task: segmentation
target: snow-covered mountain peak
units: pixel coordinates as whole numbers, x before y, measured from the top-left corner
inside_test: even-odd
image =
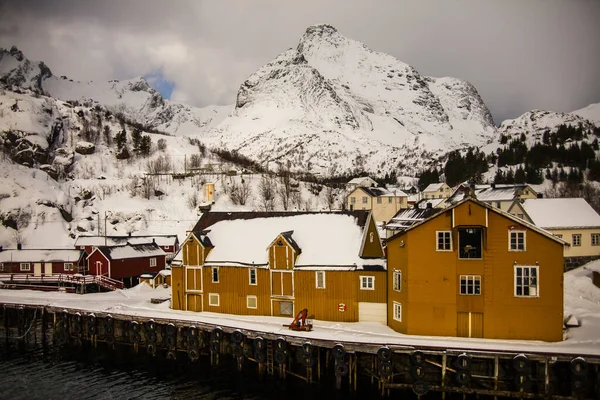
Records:
[[[31,90],[37,93],[42,93],[43,89],[42,84],[44,79],[52,77],[52,73],[48,66],[42,61],[29,61],[16,46],[12,46],[10,50],[0,48],[0,84],[19,87]]]

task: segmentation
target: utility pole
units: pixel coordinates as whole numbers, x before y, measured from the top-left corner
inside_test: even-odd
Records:
[[[107,244],[107,230],[106,232],[107,224],[107,215],[105,210],[104,223],[104,229],[105,243],[105,247]]]

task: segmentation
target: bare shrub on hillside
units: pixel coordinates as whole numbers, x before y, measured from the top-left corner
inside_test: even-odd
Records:
[[[251,188],[250,183],[242,178],[240,183],[233,182],[230,188],[229,196],[233,204],[238,205],[246,205],[247,201],[250,196],[251,192]]]
[[[202,158],[200,154],[192,154],[190,157],[189,161],[188,168],[192,169],[199,168],[201,165]]]
[[[127,183],[126,188],[129,193],[131,197],[135,197],[137,195],[138,191],[139,184],[139,180],[138,176],[135,175],[131,176],[130,181]]]
[[[157,141],[157,147],[159,151],[165,151],[167,147],[167,143],[165,139],[162,138]]]
[[[155,185],[154,180],[151,176],[147,176],[143,178],[142,177],[141,188],[140,186],[141,195],[146,199],[150,199],[154,193],[155,189]]]
[[[197,208],[199,204],[199,199],[197,191],[193,191],[186,199],[186,203],[189,209],[193,210]]]
[[[19,245],[21,246],[25,244],[26,242],[26,237],[21,229],[17,228],[19,229],[14,230],[11,235],[12,242],[14,242],[15,246]]]
[[[333,187],[327,186],[326,185],[325,194],[325,200],[329,210],[331,211],[334,207],[337,200],[337,191]]]
[[[286,167],[280,165],[279,172],[279,184],[277,188],[277,193],[281,202],[283,209],[287,211],[291,205],[292,185],[292,180],[290,172],[290,164],[289,161]]]
[[[154,174],[161,173],[167,173],[171,171],[173,167],[169,154],[164,155],[159,155],[156,159],[148,161],[146,169],[148,173]]]
[[[276,184],[274,179],[267,175],[263,175],[259,184],[258,191],[259,189],[259,203],[261,208],[265,211],[273,211],[275,206]]]

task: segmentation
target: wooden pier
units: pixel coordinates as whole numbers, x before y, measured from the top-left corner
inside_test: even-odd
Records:
[[[134,351],[171,359],[186,357],[194,362],[205,359],[216,365],[225,357],[233,358],[238,369],[256,368],[260,375],[271,375],[280,379],[300,379],[309,384],[314,382],[331,383],[340,389],[345,387],[356,391],[360,376],[362,384],[370,381],[383,397],[388,397],[396,390],[411,390],[419,396],[438,391],[443,399],[448,394],[481,395],[503,398],[600,399],[600,357],[596,356],[555,354],[536,352],[534,346],[527,352],[519,354],[491,349],[484,350],[371,344],[308,339],[289,334],[285,335],[173,319],[140,317],[121,314],[93,313],[83,310],[44,306],[1,304],[0,311],[6,339],[30,340],[35,331],[32,326],[41,324],[42,335],[58,344],[104,343],[110,348],[117,346],[131,346]]]

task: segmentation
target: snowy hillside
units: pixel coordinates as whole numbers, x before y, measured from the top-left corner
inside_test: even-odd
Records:
[[[9,50],[0,49],[0,82],[10,89],[14,88],[27,89],[39,94],[44,94],[65,101],[77,101],[81,103],[99,104],[109,109],[114,113],[122,113],[128,118],[153,129],[180,135],[199,132],[217,125],[231,112],[232,106],[214,106],[203,108],[192,107],[163,99],[160,93],[151,88],[143,78],[122,81],[96,82],[84,82],[74,81],[64,76],[56,77],[44,63],[30,61],[15,46]]]
[[[206,134],[204,140],[211,145],[235,150],[262,163],[269,161],[292,161],[294,169],[326,172],[333,162],[339,165],[338,171],[365,171],[376,173],[397,168],[402,172],[413,173],[427,161],[450,150],[470,145],[480,146],[492,140],[497,134],[489,111],[471,84],[454,78],[431,78],[422,76],[412,67],[389,55],[372,51],[363,44],[345,37],[328,24],[308,27],[296,48],[286,51],[251,75],[240,87],[234,112],[217,127]]]
[[[600,103],[595,103],[581,109],[573,111],[571,113],[582,117],[592,122],[598,126],[600,126]]]

